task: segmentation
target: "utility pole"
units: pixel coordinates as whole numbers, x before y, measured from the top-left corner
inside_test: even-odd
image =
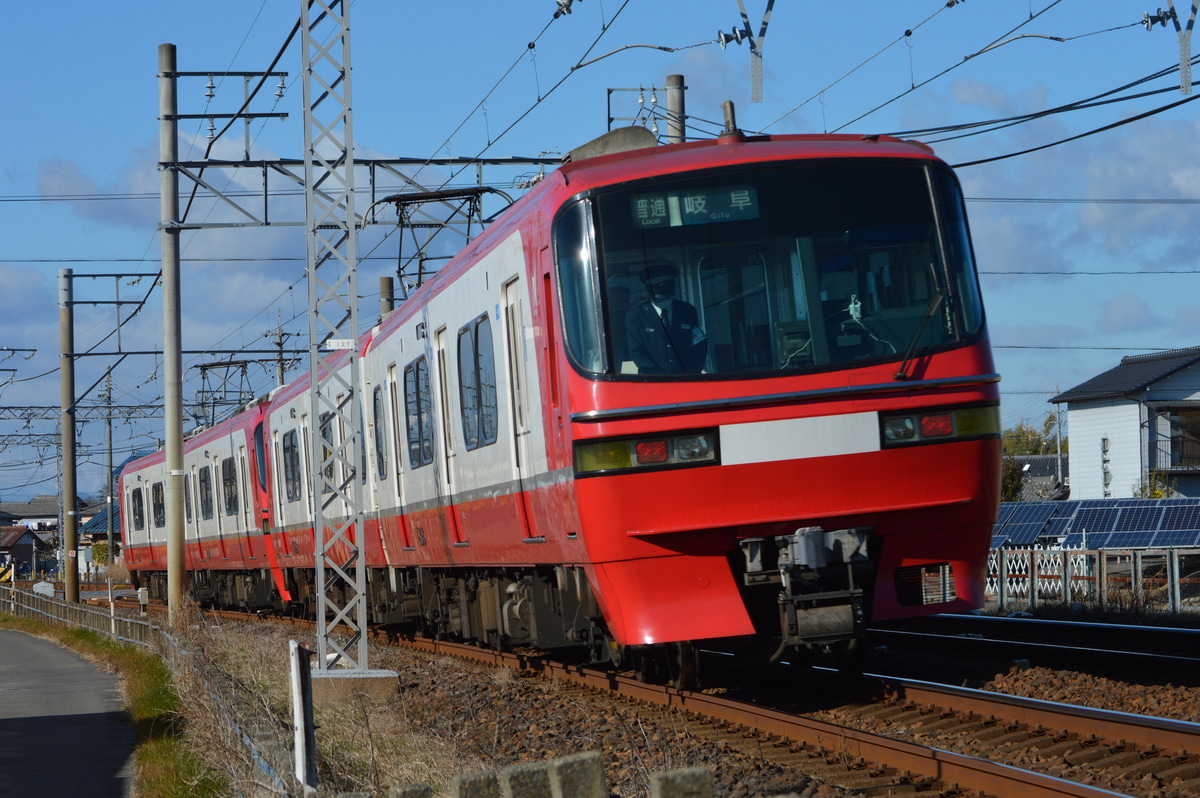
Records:
[[[165,492],[168,599],[169,618],[173,626],[182,622],[183,599],[187,583],[184,544],[182,356],[181,343],[179,212],[177,170],[166,165],[178,162],[176,67],[176,47],[172,44],[161,44],[158,51],[160,124],[160,225],[162,254],[163,362],[166,479]]]
[[[681,143],[686,141],[685,85],[683,75],[676,74],[667,76],[667,98],[668,120],[668,143]]]
[[[264,337],[272,338],[277,352],[275,360],[276,383],[277,387],[281,387],[285,385],[286,362],[284,355],[284,345],[289,337],[293,337],[296,333],[285,333],[280,325],[275,330],[264,333]]]
[[[74,348],[74,335],[71,269],[61,269],[59,275],[60,369],[62,496],[62,526],[60,530],[64,555],[60,565],[64,581],[64,599],[68,602],[78,602],[77,521],[76,451]]]

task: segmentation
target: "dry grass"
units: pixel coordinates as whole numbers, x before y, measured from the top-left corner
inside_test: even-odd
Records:
[[[269,732],[290,747],[292,722],[289,671],[289,640],[296,636],[269,624],[217,623],[198,615],[192,618],[184,635],[208,682],[219,682],[222,694],[235,696],[236,707],[217,707],[201,685],[181,685],[182,710],[195,751],[203,751],[206,765],[215,769],[239,792],[246,793],[261,785],[262,776],[238,738],[231,732],[228,717],[236,709],[238,723]],[[314,709],[318,755],[318,782],[323,790],[382,791],[395,784],[422,783],[445,791],[455,774],[484,769],[479,762],[462,756],[455,741],[413,731],[413,708],[394,694],[382,702],[359,692],[332,705]]]

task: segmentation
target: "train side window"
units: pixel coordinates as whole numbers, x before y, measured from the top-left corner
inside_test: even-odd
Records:
[[[135,488],[131,493],[131,505],[133,525],[135,530],[140,531],[145,528],[145,521],[144,500],[141,488]]]
[[[484,314],[459,331],[459,361],[460,393],[464,438],[468,450],[495,443],[497,439],[498,423],[498,411],[496,389],[496,375],[492,334],[488,316]]]
[[[282,444],[282,453],[286,498],[289,503],[296,502],[301,498],[300,491],[300,460],[297,431],[293,429],[284,434]]]
[[[383,393],[383,386],[376,386],[373,392],[373,415],[375,455],[377,476],[381,480],[387,479],[386,430]]]
[[[189,523],[193,521],[193,506],[191,490],[191,483],[190,474],[185,474],[183,484],[185,512],[185,521]]]
[[[334,444],[334,429],[332,412],[321,414],[320,433],[322,443],[321,454],[321,462],[325,464],[321,492],[326,493],[331,492],[334,481],[334,466],[332,458],[332,451]]]
[[[486,314],[475,324],[476,338],[476,352],[478,373],[481,445],[489,445],[496,442],[498,433],[498,406],[496,373],[492,329]]]
[[[416,468],[433,463],[433,431],[432,400],[429,381],[428,364],[426,358],[422,356],[406,367],[404,371],[406,420],[407,424],[409,457],[411,466]]]
[[[211,469],[206,465],[201,467],[198,476],[199,501],[202,520],[211,520],[214,516],[214,510],[212,476]]]
[[[224,502],[224,511],[226,516],[235,516],[238,511],[238,492],[236,464],[233,457],[229,457],[222,460],[221,467],[221,477]]]
[[[153,523],[154,527],[158,528],[165,527],[165,499],[163,482],[152,483],[151,490],[151,503]]]
[[[461,414],[464,443],[467,450],[477,449],[479,445],[479,401],[478,380],[473,328],[473,324],[469,324],[458,331],[458,360]]]

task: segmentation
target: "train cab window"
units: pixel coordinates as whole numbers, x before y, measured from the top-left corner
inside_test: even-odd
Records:
[[[209,466],[205,465],[200,468],[198,475],[198,485],[200,512],[202,520],[211,520],[214,516],[214,500],[212,478],[212,472]]]
[[[375,386],[373,393],[372,414],[373,418],[374,444],[377,477],[381,480],[387,479],[386,434],[383,390],[382,386]]]
[[[594,255],[593,238],[588,216],[590,205],[585,202],[577,202],[566,209],[559,217],[555,226],[554,240],[561,294],[563,324],[572,357],[584,371],[602,372],[606,365],[603,327],[600,322],[597,284],[598,272]]]
[[[289,503],[299,501],[301,497],[300,452],[298,442],[298,431],[294,429],[284,434],[282,438],[282,459],[283,463],[286,498]]]
[[[224,511],[226,516],[233,516],[237,514],[239,505],[238,500],[238,485],[236,464],[233,457],[229,457],[222,460],[221,465],[222,492],[224,501]]]
[[[497,438],[498,416],[494,351],[491,328],[488,317],[485,313],[460,330],[458,336],[458,356],[461,414],[465,446],[469,450],[495,443]]]
[[[165,527],[166,515],[165,508],[164,484],[160,481],[151,484],[151,504],[153,524],[155,528],[160,528]]]
[[[554,238],[565,338],[571,360],[578,371],[622,379],[757,377],[772,372],[838,368],[849,362],[900,360],[961,342],[978,333],[984,322],[959,185],[950,170],[938,164],[915,160],[828,159],[791,164],[749,165],[680,178],[666,177],[600,191],[565,208],[555,220]]]
[[[145,518],[144,497],[140,488],[135,488],[131,491],[130,498],[130,503],[133,526],[135,530],[140,531],[145,529]]]
[[[408,437],[409,460],[411,467],[416,468],[433,463],[433,411],[427,359],[423,355],[404,368],[406,426]]]

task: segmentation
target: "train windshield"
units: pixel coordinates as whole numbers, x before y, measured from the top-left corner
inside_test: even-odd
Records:
[[[571,206],[556,220],[555,237],[566,338],[573,362],[585,372],[635,379],[678,379],[680,375],[763,376],[763,372],[828,369],[855,362],[894,359],[953,344],[976,334],[982,326],[982,311],[959,187],[948,170],[923,163],[848,159],[707,172],[703,175],[652,180],[595,195]]]

